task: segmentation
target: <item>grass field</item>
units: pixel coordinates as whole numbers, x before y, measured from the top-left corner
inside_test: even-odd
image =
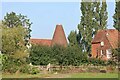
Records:
[[[2,78],[118,78],[118,74],[116,73],[70,73],[72,74],[69,73],[67,74],[37,74],[33,75],[25,74],[4,74],[3,73]]]
[[[73,74],[69,77],[74,78],[118,78],[118,74],[116,73],[76,73],[74,74]]]

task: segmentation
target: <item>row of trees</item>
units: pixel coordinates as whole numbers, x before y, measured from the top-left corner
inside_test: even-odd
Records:
[[[89,58],[88,58],[87,54],[84,53],[79,50],[79,47],[74,46],[70,47],[72,46],[65,47],[67,48],[58,45],[52,46],[54,47],[43,46],[37,45],[33,45],[31,49],[31,51],[29,59],[30,59],[29,61],[34,65],[48,65],[50,63],[56,66],[56,65],[61,66],[62,69],[62,66],[73,66],[88,65],[100,66],[113,65],[117,65],[116,62],[115,62],[111,60],[107,61],[108,62],[99,59]]]
[[[81,9],[80,7],[82,15],[81,17],[80,24],[78,24],[78,32],[76,31],[71,31],[68,37],[68,39],[70,43],[71,46],[76,45],[78,45],[83,52],[88,52],[89,55],[91,51],[91,42],[94,36],[98,30],[107,29],[107,20],[108,18],[107,5],[105,0],[101,1],[102,0],[97,0],[97,2],[92,1],[90,2],[84,2],[84,0],[82,0],[81,5]],[[114,17],[113,15],[114,21],[114,28],[118,30],[120,29],[119,26],[120,28],[120,1],[118,2],[116,2],[116,7]]]
[[[54,47],[43,46],[37,45],[33,45],[31,49],[30,59],[30,63],[31,61],[33,65],[46,65],[50,63],[56,65],[65,65],[63,66],[72,65],[77,66],[81,64],[84,60],[87,60],[87,58],[86,54],[80,53],[82,52],[78,49],[80,48],[72,47],[65,47],[67,48],[58,45],[52,46]]]

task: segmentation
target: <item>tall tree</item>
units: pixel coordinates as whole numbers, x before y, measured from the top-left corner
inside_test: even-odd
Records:
[[[82,46],[82,50],[86,52],[90,52],[90,49],[91,45],[90,47],[92,38],[93,30],[93,13],[94,7],[92,2],[81,2],[81,13],[82,11],[81,21],[79,25],[78,23],[78,28],[80,33],[82,37],[80,41]],[[85,0],[81,0],[83,1]]]
[[[102,0],[102,2],[99,0],[96,1],[98,2],[93,2],[94,6],[94,14],[93,19],[94,17],[93,22],[94,26],[93,24],[95,30],[94,35],[99,29],[103,30],[101,29],[106,29],[107,27],[107,22],[108,16],[107,7],[106,0]]]
[[[92,39],[96,33],[99,29],[106,29],[107,25],[107,17],[108,19],[107,14],[107,9],[106,11],[107,5],[105,0],[101,2],[100,1],[94,2],[92,2],[93,1],[89,2],[84,2],[84,0],[82,0],[81,5],[81,13],[82,11],[81,21],[79,25],[78,23],[78,28],[81,35],[82,36],[80,40],[82,47],[83,51],[90,53],[91,47],[91,43]]]
[[[20,14],[18,15],[14,12],[10,12],[12,13],[7,13],[6,16],[5,15],[3,22],[2,20],[3,25],[4,25],[9,28],[17,27],[22,26],[26,29],[27,35],[25,36],[26,46],[28,43],[29,38],[30,40],[31,34],[30,36],[31,29],[30,29],[32,22],[31,24],[30,19],[26,18],[28,17]]]
[[[77,32],[75,31],[71,31],[69,35],[68,36],[69,44],[70,46],[74,46],[78,45],[77,38]]]
[[[114,19],[114,23],[113,27],[119,31],[120,31],[120,1],[116,1],[116,4],[115,13],[113,17]]]
[[[100,11],[100,18],[99,22],[100,20],[99,29],[106,29],[107,27],[107,22],[108,16],[107,7],[106,0],[102,0],[102,5]]]

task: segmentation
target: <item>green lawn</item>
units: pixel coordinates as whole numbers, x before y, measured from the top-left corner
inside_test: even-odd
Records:
[[[4,74],[3,73],[2,78],[118,78],[118,74],[116,73],[70,73],[72,74],[68,73],[70,74],[37,74],[33,75],[25,74]]]
[[[70,74],[70,78],[118,78],[118,74],[116,73],[75,73],[71,75]]]
[[[27,74],[2,74],[2,78],[38,78],[49,77],[51,75],[49,74],[43,74],[45,75],[41,74],[33,74],[35,75]]]

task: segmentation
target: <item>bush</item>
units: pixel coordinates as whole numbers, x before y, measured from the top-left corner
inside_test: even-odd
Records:
[[[109,65],[116,66],[117,64],[118,63],[112,60],[108,60],[106,63],[106,65]]]
[[[15,59],[11,57],[10,57],[7,55],[2,55],[2,61],[3,67],[2,68],[4,72],[14,73],[18,70],[20,65],[22,65],[22,63],[19,59]]]
[[[46,65],[50,63],[52,58],[51,57],[52,52],[50,51],[52,51],[50,47],[45,46],[33,45],[30,52],[30,62],[34,65]]]
[[[67,66],[69,65],[78,66],[87,62],[87,57],[85,53],[81,53],[81,52],[78,47],[64,47],[57,45],[56,45],[52,47],[43,46],[37,45],[33,45],[31,51],[30,56],[30,60],[33,65],[46,65],[50,63],[53,64],[59,65],[63,66],[61,65]]]
[[[40,72],[40,70],[38,68],[34,67],[32,67],[29,73],[30,74],[36,74]]]
[[[88,60],[89,62],[88,63],[93,65],[96,66],[105,66],[106,65],[105,61],[101,60],[102,59],[93,58],[89,58]]]
[[[116,65],[116,63],[115,62],[111,60],[107,61],[104,61],[100,59],[94,58],[89,58],[87,57],[87,53],[83,53],[78,46],[73,46],[63,47],[58,45],[52,46],[54,47],[43,46],[37,45],[33,45],[31,49],[30,58],[30,62],[34,65],[46,65],[50,63],[55,65],[66,66],[72,65],[73,66],[88,65],[101,66],[112,65]]]
[[[30,73],[31,67],[29,65],[25,65],[21,67],[23,68],[20,69],[20,72],[25,73]]]
[[[24,59],[17,59],[10,56],[11,55],[2,54],[2,63],[3,67],[2,68],[3,72],[15,73],[20,70],[20,72],[27,73],[28,73],[29,69],[29,66],[27,66],[28,64],[27,65]]]

